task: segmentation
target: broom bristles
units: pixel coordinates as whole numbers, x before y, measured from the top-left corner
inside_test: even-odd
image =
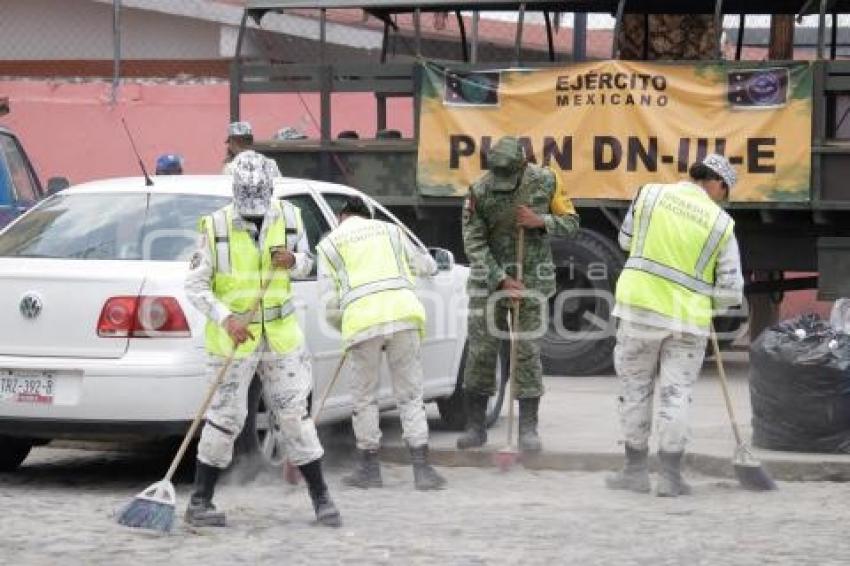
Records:
[[[519,458],[519,454],[514,450],[510,448],[504,448],[493,453],[493,460],[496,466],[503,472],[508,471],[515,465]]]
[[[741,486],[748,490],[757,491],[767,491],[776,490],[777,486],[761,465],[735,463],[734,468],[735,474]]]
[[[155,501],[147,498],[137,497],[131,501],[120,511],[117,519],[118,523],[127,527],[148,529],[167,533],[172,530],[174,522],[175,506],[170,503]]]
[[[753,455],[747,445],[742,443],[737,448],[733,457],[733,466],[735,474],[741,486],[748,490],[757,491],[769,491],[777,489],[777,485],[760,463]]]

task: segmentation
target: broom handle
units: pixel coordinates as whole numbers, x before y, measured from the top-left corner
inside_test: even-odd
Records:
[[[514,421],[515,378],[518,350],[518,340],[516,336],[519,323],[519,300],[512,300],[511,305],[510,349],[509,370],[509,376],[510,386],[509,391],[508,432],[508,446],[512,446]],[[525,232],[523,227],[518,227],[517,232],[516,256],[517,262],[517,281],[522,283],[523,277],[524,251],[524,238]]]
[[[170,481],[177,469],[184,456],[189,444],[206,412],[216,391],[223,380],[225,375],[233,361],[236,353],[236,345],[225,361],[218,373],[215,380],[208,389],[205,397],[187,432],[184,437],[180,446],[164,478],[165,481]],[[274,269],[268,278],[263,284],[259,293],[255,299],[252,307],[245,318],[251,322],[258,311],[262,301],[269,286],[274,277]]]
[[[324,390],[317,405],[312,417],[314,422],[318,422],[318,419],[324,409],[325,403],[329,395],[340,375],[348,354],[348,350],[345,350],[342,355],[332,378]]]
[[[710,326],[710,337],[720,380],[721,387],[729,416],[732,429],[738,446],[742,446],[742,437],[735,416],[729,390],[723,362],[715,331],[712,323]]]

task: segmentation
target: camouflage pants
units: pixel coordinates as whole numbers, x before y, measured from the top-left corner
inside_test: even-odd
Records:
[[[659,449],[666,452],[679,452],[685,448],[692,388],[698,377],[702,364],[707,341],[706,337],[685,333],[675,333],[664,329],[621,320],[618,330],[614,358],[616,371],[621,381],[619,404],[621,423],[626,442],[634,448],[643,449],[648,447],[652,424],[653,401],[656,377],[660,385],[660,406],[658,417]]]
[[[472,297],[469,303],[468,330],[468,348],[464,376],[464,389],[469,392],[489,396],[494,394],[496,383],[496,366],[502,340],[508,338],[508,329],[507,318],[510,312],[509,304],[506,300],[492,301],[488,302],[486,297]],[[518,356],[516,370],[516,394],[518,398],[541,397],[544,391],[542,380],[542,367],[539,342],[537,338],[529,339],[523,338],[518,341]],[[540,300],[526,299],[521,302],[519,312],[519,332],[539,335],[543,320],[543,305]],[[504,334],[501,338],[498,333]]]
[[[259,374],[262,381],[267,405],[274,413],[284,438],[288,458],[294,465],[303,465],[320,458],[323,454],[314,423],[307,413],[307,398],[312,388],[311,358],[306,350],[302,348],[287,354],[272,353],[263,339],[255,352],[244,358],[234,360],[214,395],[206,416],[197,451],[198,459],[205,464],[224,469],[231,463],[234,444],[242,429],[247,415],[248,390],[255,374]],[[208,355],[207,373],[212,381],[224,363],[224,357]]]

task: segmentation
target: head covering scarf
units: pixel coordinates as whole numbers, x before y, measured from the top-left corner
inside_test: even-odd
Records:
[[[723,179],[730,191],[736,183],[737,177],[735,170],[729,161],[724,157],[718,154],[708,154],[701,163],[710,169]]]
[[[268,210],[272,196],[273,190],[274,167],[271,161],[265,157],[252,150],[246,150],[236,156],[233,162],[233,194],[235,209],[242,217],[263,217]]]

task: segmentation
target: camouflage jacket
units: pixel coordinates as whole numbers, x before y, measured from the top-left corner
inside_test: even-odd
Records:
[[[579,229],[579,218],[563,187],[558,184],[555,174],[549,169],[528,163],[516,189],[509,191],[493,191],[493,173],[487,172],[472,185],[464,203],[463,220],[464,249],[471,266],[468,288],[494,292],[506,276],[516,277],[516,207],[524,203],[544,219],[545,228],[526,230],[523,282],[527,287],[550,297],[556,291],[550,238],[560,236],[572,236]]]

